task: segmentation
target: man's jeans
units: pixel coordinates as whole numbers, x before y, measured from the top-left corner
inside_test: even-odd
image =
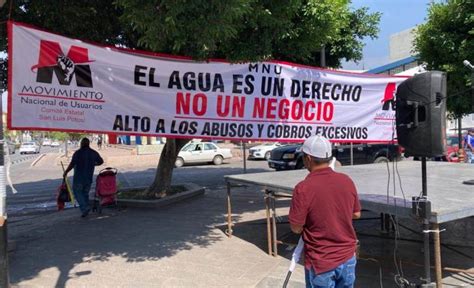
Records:
[[[86,184],[80,183],[76,183],[74,180],[73,185],[73,189],[74,195],[82,213],[86,213],[89,209],[89,192],[91,187],[91,183]]]
[[[309,270],[305,268],[305,274],[306,288],[350,288],[354,287],[355,277],[356,257],[354,256],[344,263],[340,265],[333,270],[317,275],[312,268]]]

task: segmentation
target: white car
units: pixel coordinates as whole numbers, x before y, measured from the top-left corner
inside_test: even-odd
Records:
[[[51,140],[47,139],[43,140],[42,146],[51,146]]]
[[[192,163],[206,163],[210,162],[216,165],[222,164],[224,160],[232,158],[232,154],[230,149],[226,148],[220,148],[215,144],[211,142],[191,142],[184,146],[180,151],[177,158],[175,163],[175,167],[180,167],[185,164]]]
[[[60,143],[56,141],[52,142],[50,146],[53,147],[59,147],[60,145]]]
[[[26,142],[22,143],[19,149],[20,154],[23,154],[32,153],[36,154],[40,152],[40,146],[34,142]]]
[[[271,153],[272,150],[277,147],[281,146],[281,144],[279,143],[266,143],[268,144],[264,144],[253,147],[249,149],[249,154],[248,159],[263,159],[267,160],[270,159]]]

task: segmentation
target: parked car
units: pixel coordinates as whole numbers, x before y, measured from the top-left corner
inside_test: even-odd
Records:
[[[42,145],[43,146],[51,146],[51,142],[52,143],[50,139],[44,139]]]
[[[22,143],[19,150],[20,154],[34,153],[36,154],[40,152],[40,147],[37,143],[33,142],[26,142]]]
[[[268,144],[264,144],[256,146],[255,146],[249,149],[249,154],[248,159],[263,159],[267,160],[269,159],[271,155],[271,151],[275,148],[281,146],[281,144],[279,143],[266,143]]]
[[[59,147],[60,145],[61,144],[57,141],[53,141],[50,146],[53,147]]]
[[[375,163],[381,163],[401,158],[401,147],[397,144],[352,144],[353,162],[354,165]],[[300,169],[304,167],[303,160],[303,153],[300,149],[303,144],[293,144],[279,147],[272,150],[270,159],[268,161],[269,167],[278,170]],[[342,144],[344,145],[333,146],[332,154],[341,165],[351,165],[351,144]]]
[[[300,169],[304,167],[302,159],[302,153],[300,150],[302,144],[290,144],[284,145],[279,147],[272,150],[271,156],[268,160],[268,164],[270,168],[276,169],[277,171],[281,170]]]
[[[184,146],[180,151],[177,158],[175,163],[175,167],[180,167],[186,164],[191,163],[212,163],[216,165],[222,164],[224,160],[232,158],[232,155],[230,149],[217,147],[217,145],[211,142],[191,142]]]
[[[433,157],[428,157],[427,160],[431,161],[435,161],[456,162],[460,162],[459,155],[459,140],[458,135],[454,134],[446,136],[446,150],[443,156]],[[420,157],[415,156],[414,155],[413,160],[418,161],[422,160],[421,159]]]
[[[460,162],[458,153],[459,149],[459,140],[458,135],[448,135],[447,138],[446,152],[443,158],[444,161],[453,162]]]

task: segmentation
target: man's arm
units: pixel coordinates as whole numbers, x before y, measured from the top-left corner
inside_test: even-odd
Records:
[[[97,153],[97,160],[95,164],[95,166],[99,166],[103,164],[104,162],[103,158],[101,157],[99,153]]]
[[[292,232],[296,234],[301,234],[303,230],[303,225],[291,224],[290,222],[290,227]]]
[[[300,190],[300,185],[297,185],[293,192],[293,196],[291,202],[289,216],[290,228],[293,232],[297,234],[301,234],[303,230],[304,224],[306,222],[306,218],[308,213],[309,205],[308,201],[305,199]]]
[[[73,169],[75,164],[76,166],[76,154],[75,152],[72,156],[71,161],[67,167],[63,174],[63,178],[66,178],[67,177],[67,173],[72,170],[72,167]]]
[[[352,218],[353,219],[359,219],[361,216],[361,212],[360,211],[358,212],[354,212]]]
[[[73,166],[71,162],[68,167],[66,169],[63,174],[63,178],[66,178],[68,173],[72,170],[74,166]]]
[[[359,219],[361,216],[361,207],[358,195],[357,190],[355,186],[355,185],[352,180],[351,180],[353,187],[354,194],[355,196],[353,208],[353,212],[352,219]]]

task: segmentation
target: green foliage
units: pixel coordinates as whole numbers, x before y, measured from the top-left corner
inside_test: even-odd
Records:
[[[419,53],[420,60],[427,63],[428,69],[433,70],[440,70],[448,73],[448,110],[456,117],[462,116],[471,112],[472,92],[468,91],[472,84],[472,72],[463,65],[463,60],[467,60],[474,61],[474,0],[449,0],[438,3],[434,3],[429,7],[428,16],[428,21],[424,24],[419,26],[417,30],[415,42],[415,52]],[[454,97],[449,97],[449,95],[459,94]]]
[[[13,0],[11,20],[28,23],[50,31],[70,37],[107,45],[119,45],[124,46],[137,47],[135,38],[139,35],[131,32],[131,27],[121,22],[119,18],[122,14],[122,10],[114,4],[114,0],[106,0],[96,1],[92,0],[74,1],[67,1],[63,0],[51,1]],[[68,136],[70,140],[79,140],[86,135],[81,133],[45,132],[39,132],[43,135],[51,134],[49,138],[64,141]],[[0,91],[7,86],[7,59],[0,59]],[[6,25],[3,23],[0,27],[0,51],[6,52],[7,48],[7,35]],[[8,15],[10,4],[10,0],[0,10],[0,21],[7,21]]]
[[[44,136],[46,138],[62,141],[69,140],[77,140],[77,141],[83,138],[88,136],[88,134],[79,133],[75,133],[57,132],[46,132]]]
[[[288,1],[276,0],[233,0],[229,1],[211,0],[178,1],[174,0],[152,1],[128,0],[117,0],[117,4],[125,11],[121,19],[126,23],[130,23],[135,31],[142,35],[138,43],[150,50],[166,53],[190,56],[195,59],[204,60],[211,58],[221,58],[236,62],[258,61],[272,59],[291,61],[303,64],[319,65],[319,54],[323,44],[327,46],[327,63],[334,67],[338,67],[342,58],[349,60],[360,60],[362,55],[362,38],[367,36],[374,38],[378,30],[379,14],[368,14],[367,9],[349,10],[349,0],[317,0],[310,1],[292,0]]]
[[[235,62],[259,61],[272,59],[288,61],[310,65],[320,65],[320,52],[323,44],[326,48],[326,64],[331,67],[339,67],[341,58],[357,61],[361,59],[363,45],[361,40],[365,37],[374,38],[378,31],[379,13],[369,14],[367,9],[349,10],[350,0],[176,0],[92,0],[72,1],[60,0],[52,1],[14,0],[12,19],[32,24],[66,36],[106,44],[145,49],[170,54],[190,56],[198,60],[205,60],[211,58],[220,58]],[[150,195],[160,195],[170,189],[173,164],[179,150],[188,140],[169,139],[161,156],[155,180],[147,191]],[[7,19],[8,9],[1,9],[0,14],[0,22]],[[5,24],[0,29],[0,37],[6,39]],[[6,41],[1,41],[0,51],[6,51]],[[63,134],[54,134],[56,139],[63,139]]]
[[[119,21],[119,16],[123,14],[121,9],[115,5],[113,0],[103,0],[97,1],[93,0],[71,1],[62,0],[48,1],[20,0],[9,0],[0,11],[0,22],[8,21],[10,2],[13,1],[11,19],[16,21],[28,23],[50,31],[70,37],[108,45],[118,45],[136,47],[136,33],[131,33],[131,27]],[[0,51],[7,52],[7,27],[5,23],[0,24]],[[7,61],[0,59],[0,89],[7,86],[7,82],[6,72],[7,70]]]
[[[344,57],[346,61],[356,60],[355,61],[362,59],[362,51],[364,45],[362,41],[364,37],[370,37],[371,39],[375,39],[379,30],[377,26],[380,20],[381,13],[374,13],[372,14],[368,13],[368,8],[363,7],[349,13],[348,20],[344,22],[340,33],[336,35],[328,45],[329,52],[332,57],[328,57],[327,62],[328,66],[333,67],[338,67],[340,64],[340,59]]]
[[[4,59],[0,59],[0,95],[4,92],[2,91],[6,91],[7,87],[7,61]]]
[[[339,68],[341,59],[358,61],[362,58],[363,37],[376,37],[380,15],[376,13],[370,14],[365,7],[351,12],[349,8],[350,0],[227,0],[164,0],[144,1],[140,0],[68,1],[62,0],[52,1],[13,0],[12,20],[24,22],[70,37],[104,44],[146,49],[158,52],[189,56],[199,60],[205,60],[211,58],[220,58],[235,62],[259,61],[273,59],[296,62],[301,64],[320,65],[320,56],[321,46],[325,44],[327,66]],[[9,0],[0,11],[0,21],[8,20]],[[6,25],[0,25],[0,37],[6,39]],[[0,41],[0,51],[6,51],[7,41]],[[6,66],[2,64],[2,75],[6,75]],[[2,80],[6,86],[6,77],[2,77]]]
[[[131,42],[132,35],[127,32],[127,26],[119,22],[118,17],[122,14],[122,10],[113,4],[114,0],[105,0],[97,1],[93,0],[71,1],[62,0],[52,1],[16,0],[9,0],[0,11],[0,21],[8,20],[8,8],[10,5],[10,1],[13,1],[12,20],[28,23],[50,31],[56,33],[62,34],[68,37],[76,38],[99,43],[112,45],[116,44],[127,45]],[[0,28],[2,39],[6,39],[6,25],[1,25]],[[7,44],[5,40],[0,43],[0,51],[5,51]]]
[[[60,132],[52,132],[48,133],[50,135],[48,135],[50,139],[52,139],[62,141],[66,140],[68,135],[66,134],[68,133]]]

